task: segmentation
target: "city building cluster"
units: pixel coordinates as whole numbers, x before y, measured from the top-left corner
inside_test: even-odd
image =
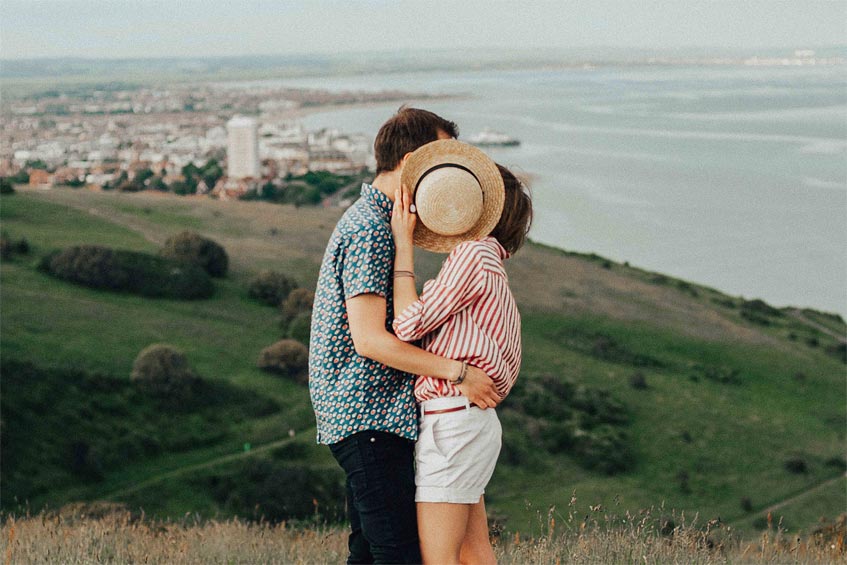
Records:
[[[285,88],[205,84],[157,89],[124,87],[54,90],[3,103],[0,125],[0,177],[14,178],[42,187],[61,185],[84,186],[94,190],[111,188],[172,190],[184,194],[206,194],[223,198],[234,198],[268,184],[316,170],[349,175],[374,166],[370,137],[354,134],[328,129],[308,132],[297,119],[309,110],[336,105],[409,100],[410,94],[398,92],[354,93]]]

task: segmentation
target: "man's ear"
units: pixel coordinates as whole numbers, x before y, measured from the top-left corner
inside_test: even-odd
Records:
[[[402,170],[402,168],[405,164],[407,160],[412,154],[412,152],[409,152],[405,154],[400,161],[400,167]]]

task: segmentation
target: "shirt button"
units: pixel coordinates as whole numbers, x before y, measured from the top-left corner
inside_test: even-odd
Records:
[[[376,440],[375,437],[371,437],[370,440],[371,443],[375,443]]]

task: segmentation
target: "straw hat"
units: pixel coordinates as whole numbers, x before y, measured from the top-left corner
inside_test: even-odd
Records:
[[[504,186],[502,177],[495,163],[478,148],[456,140],[449,139],[435,141],[422,146],[408,157],[401,174],[401,182],[409,188],[418,217],[414,233],[414,244],[430,251],[446,253],[461,242],[486,236],[495,228],[501,216],[504,200]]]

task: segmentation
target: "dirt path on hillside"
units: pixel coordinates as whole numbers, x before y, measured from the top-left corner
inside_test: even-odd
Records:
[[[801,491],[772,504],[762,509],[755,511],[755,515],[765,515],[776,511],[785,506],[819,490],[831,485],[847,477],[847,471],[843,474],[811,486]],[[730,525],[748,518],[749,517],[745,516],[728,522]]]
[[[148,241],[159,246],[164,243],[164,237],[161,230],[157,230],[150,226],[136,220],[135,217],[128,214],[118,213],[110,215],[96,208],[80,206],[76,206],[72,203],[67,204],[72,206],[95,217],[105,220],[128,229],[137,233],[143,237]]]
[[[806,317],[801,311],[794,309],[789,310],[789,314],[796,319],[836,339],[842,343],[847,343],[847,337],[834,331],[826,326]]]
[[[109,500],[135,492],[155,484],[161,481],[191,472],[242,459],[248,458],[291,443],[295,440],[294,436],[270,442],[246,451],[216,457],[201,463],[192,464],[151,476],[144,480],[97,497],[98,499]]]

